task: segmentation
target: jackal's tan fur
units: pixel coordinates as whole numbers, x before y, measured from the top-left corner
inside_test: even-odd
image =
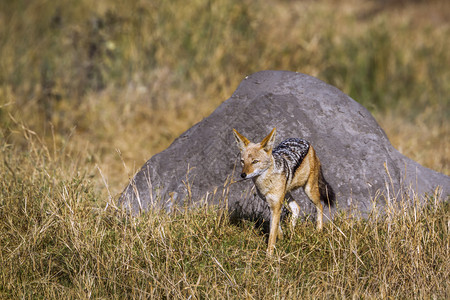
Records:
[[[285,198],[289,192],[302,186],[306,194],[315,205],[317,210],[317,229],[321,230],[323,226],[323,208],[320,198],[331,205],[334,198],[334,193],[323,177],[320,162],[313,147],[307,141],[300,139],[288,139],[284,141],[273,150],[276,128],[259,143],[253,143],[233,128],[234,135],[241,152],[241,162],[243,167],[241,175],[242,178],[252,178],[259,194],[268,204],[271,212],[270,229],[267,253],[272,255],[277,237],[281,237],[280,217],[283,203]],[[299,214],[300,208],[292,197],[287,197],[288,204],[293,213],[293,226]]]

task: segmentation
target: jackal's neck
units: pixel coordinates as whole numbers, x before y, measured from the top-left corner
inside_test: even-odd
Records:
[[[273,173],[275,168],[275,159],[273,155],[271,154],[270,153],[269,159],[267,163],[266,168],[261,174],[260,176],[263,175],[269,175]]]
[[[260,193],[264,194],[268,191],[265,191],[267,187],[271,185],[270,183],[274,174],[275,168],[275,160],[273,156],[274,155],[270,155],[270,160],[267,165],[267,168],[259,175],[253,178],[254,183],[260,192]]]

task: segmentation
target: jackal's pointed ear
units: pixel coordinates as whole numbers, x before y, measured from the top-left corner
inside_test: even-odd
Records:
[[[249,145],[250,143],[250,141],[244,136],[237,131],[238,130],[233,129],[234,136],[238,145],[239,148],[242,152],[245,148],[245,147]]]
[[[276,132],[276,128],[272,128],[274,129],[262,140],[260,144],[263,149],[267,152],[268,152],[272,151],[275,139]]]

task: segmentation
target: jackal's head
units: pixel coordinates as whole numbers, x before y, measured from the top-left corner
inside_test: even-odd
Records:
[[[245,179],[250,178],[261,175],[265,171],[273,164],[272,151],[275,138],[276,128],[274,128],[269,135],[268,135],[259,143],[253,143],[234,129],[233,130],[234,135],[239,148],[241,153],[241,163],[243,168],[242,170],[241,177]]]

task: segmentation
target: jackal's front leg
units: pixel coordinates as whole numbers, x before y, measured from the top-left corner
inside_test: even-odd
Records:
[[[270,228],[267,253],[270,257],[273,253],[273,252],[277,238],[280,234],[281,237],[281,231],[279,230],[281,213],[282,204],[282,200],[270,204],[271,215]]]

